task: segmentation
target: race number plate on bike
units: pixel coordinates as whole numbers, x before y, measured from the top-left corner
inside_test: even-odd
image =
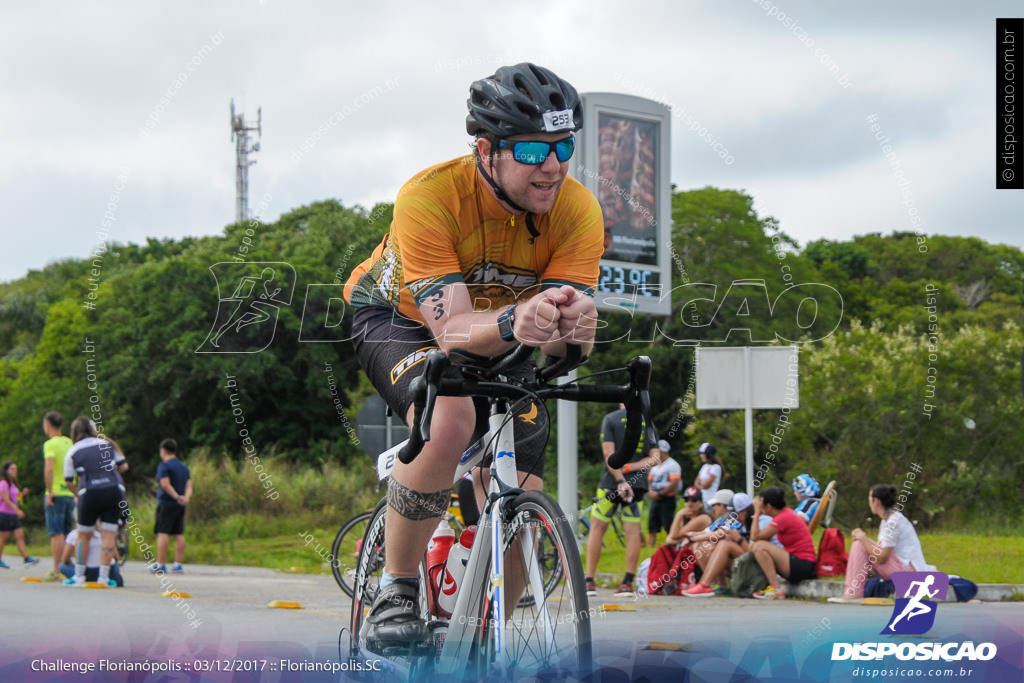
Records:
[[[459,464],[455,477],[455,481],[481,461],[484,455],[483,440],[481,439],[471,444],[460,457]],[[406,445],[407,439],[378,455],[377,470],[379,479],[384,480],[390,475],[398,459],[398,453]]]

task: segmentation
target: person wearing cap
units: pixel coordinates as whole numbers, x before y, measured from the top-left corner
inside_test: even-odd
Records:
[[[813,540],[806,524],[786,505],[783,489],[773,486],[765,489],[753,501],[755,516],[751,530],[752,550],[758,563],[769,582],[768,587],[753,594],[754,598],[766,600],[786,599],[785,591],[781,588],[780,575],[793,584],[816,577],[815,559],[816,555]],[[773,518],[769,525],[762,527],[759,518],[763,512]],[[768,541],[776,534],[780,539],[782,549]]]
[[[683,508],[676,514],[666,539],[666,545],[677,545],[683,543],[688,532],[695,532],[705,530],[714,520],[705,508],[700,490],[695,487],[691,486],[684,490],[682,497],[683,501]]]
[[[720,487],[725,475],[724,465],[717,455],[717,449],[713,444],[705,442],[698,448],[697,452],[703,463],[694,482],[694,486],[701,490],[705,505],[710,512],[711,508],[711,501]]]
[[[732,495],[732,510],[726,518],[728,520],[719,527],[718,541],[714,543],[710,554],[703,563],[698,562],[703,568],[701,580],[682,592],[686,597],[712,597],[718,595],[729,595],[728,589],[724,587],[727,578],[731,573],[732,561],[750,550],[749,538],[753,514],[753,503],[751,497],[742,491]]]
[[[658,532],[662,530],[670,531],[674,520],[676,507],[676,493],[681,482],[681,468],[678,462],[670,456],[670,446],[666,440],[658,440],[658,449],[664,454],[665,458],[660,464],[654,466],[648,473],[648,489],[651,502],[648,521],[649,545],[655,546]]]
[[[447,352],[457,348],[487,357],[503,356],[522,344],[562,358],[570,341],[588,354],[595,338],[597,312],[593,297],[604,247],[604,223],[597,199],[567,172],[575,146],[574,133],[583,126],[583,106],[575,87],[544,67],[522,63],[504,67],[470,85],[465,131],[474,138],[472,154],[435,165],[415,175],[398,193],[388,235],[346,281],[344,297],[353,310],[353,341],[358,362],[390,408],[411,425],[413,417],[410,383],[423,372],[425,351],[435,347]],[[382,646],[423,641],[430,636],[416,609],[419,599],[419,564],[439,519],[447,509],[458,458],[473,438],[480,413],[470,397],[438,397],[434,408],[432,437],[412,463],[396,463],[388,483],[386,558],[380,589],[367,617],[367,640]],[[545,410],[533,420],[514,420],[519,486],[525,490],[542,489],[547,423]],[[532,358],[505,373],[517,377],[532,375]],[[522,577],[508,576],[510,587]]]
[[[804,473],[796,477],[791,485],[798,504],[792,509],[796,515],[809,524],[819,506],[821,491],[820,486],[816,479]]]
[[[693,544],[693,553],[696,557],[699,564],[703,565],[702,559],[710,556],[722,534],[720,529],[728,526],[735,521],[728,516],[732,509],[732,499],[734,495],[731,488],[720,488],[708,503],[715,520],[707,528],[700,531],[689,531],[684,534],[684,544]]]
[[[735,520],[735,516],[731,515],[734,492],[729,489],[719,489],[709,502],[715,520],[703,531],[685,533],[683,545],[693,545],[693,551],[698,564],[703,566],[714,550],[715,546],[723,536],[725,530],[731,528],[738,528],[738,524]]]

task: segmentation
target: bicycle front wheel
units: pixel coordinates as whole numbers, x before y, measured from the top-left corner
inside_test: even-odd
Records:
[[[527,491],[509,503],[505,536],[501,544],[504,560],[503,584],[508,612],[503,619],[505,627],[502,642],[496,638],[493,600],[495,588],[494,577],[488,576],[484,579],[480,639],[477,649],[480,667],[489,676],[514,677],[521,674],[552,673],[578,677],[592,668],[591,617],[580,556],[575,538],[562,510],[550,496],[540,491]],[[536,574],[536,582],[529,580],[531,571]]]
[[[334,577],[339,586],[349,598],[353,596],[354,577],[360,548],[374,511],[368,511],[357,515],[348,521],[341,529],[336,536],[331,548],[331,566]]]
[[[370,519],[366,523],[360,550],[357,555],[355,571],[349,580],[352,601],[350,626],[351,630],[352,657],[361,657],[361,648],[364,644],[360,637],[365,617],[377,593],[384,568],[384,538],[386,514],[386,500],[382,499],[374,511],[367,513]]]

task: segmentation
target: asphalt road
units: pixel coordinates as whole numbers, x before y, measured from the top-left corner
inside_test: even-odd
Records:
[[[127,563],[124,589],[89,590],[19,580],[24,577],[43,577],[46,565],[0,572],[0,625],[0,680],[196,680],[195,670],[208,668],[207,680],[336,680],[335,676],[288,670],[295,663],[348,661],[347,652],[339,652],[339,633],[349,620],[349,603],[330,575],[302,575],[254,568],[187,566],[187,574],[159,578],[148,574],[141,563]],[[797,600],[767,603],[752,600],[657,597],[619,598],[603,588],[590,606],[598,610],[592,624],[601,668],[619,674],[602,680],[630,680],[644,674],[654,679],[679,680],[684,667],[693,681],[762,680],[861,680],[852,670],[863,662],[831,662],[833,642],[878,641],[892,608],[845,606]],[[1024,642],[1024,604],[1020,603],[940,604],[934,627],[920,640],[994,642],[1000,647],[998,660],[981,664],[973,676],[957,676],[958,680],[1020,680]],[[61,666],[60,662],[92,662],[97,667],[102,659],[170,667],[172,675],[124,672],[92,678],[33,669]],[[268,660],[276,666],[256,674],[223,671],[242,666],[234,660]],[[302,610],[268,608],[273,600],[302,603]],[[161,594],[168,589],[190,594],[178,602]]]

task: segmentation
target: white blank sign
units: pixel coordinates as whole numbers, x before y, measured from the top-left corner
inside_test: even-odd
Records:
[[[746,409],[746,388],[744,370],[744,347],[713,348],[696,347],[696,388],[697,410]],[[750,347],[751,397],[751,409],[799,408],[799,371],[798,346],[785,347]]]

